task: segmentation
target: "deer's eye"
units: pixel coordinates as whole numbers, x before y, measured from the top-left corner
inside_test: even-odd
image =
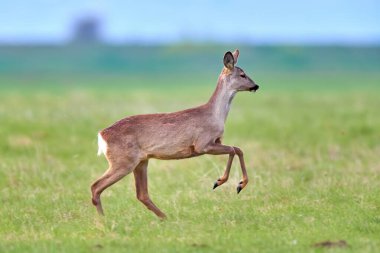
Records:
[[[241,73],[240,75],[242,78],[246,78],[246,77],[245,73]]]

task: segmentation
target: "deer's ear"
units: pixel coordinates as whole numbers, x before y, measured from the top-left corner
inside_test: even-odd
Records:
[[[239,50],[237,49],[231,54],[233,54],[234,62],[234,64],[236,64],[239,56]]]
[[[234,67],[235,61],[233,55],[230,51],[229,51],[225,53],[224,58],[224,65],[227,69],[232,70]]]

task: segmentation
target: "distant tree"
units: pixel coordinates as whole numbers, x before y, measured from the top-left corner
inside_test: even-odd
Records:
[[[87,44],[91,44],[100,43],[101,39],[100,34],[100,19],[94,16],[88,16],[78,20],[74,26],[73,39],[73,43]]]

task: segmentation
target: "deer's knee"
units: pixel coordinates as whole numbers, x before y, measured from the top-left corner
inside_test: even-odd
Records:
[[[92,204],[95,206],[97,206],[99,203],[100,202],[98,198],[91,197],[93,198],[90,200],[92,200]]]
[[[148,196],[145,194],[137,194],[136,196],[139,201],[143,203],[147,202],[148,200],[149,202],[149,196]]]
[[[92,199],[90,200],[92,200],[92,204],[96,206],[98,205],[100,201],[99,192],[97,190],[97,182],[98,181],[94,182],[91,186]]]
[[[95,195],[98,181],[97,181],[93,183],[90,188],[91,188],[91,192],[93,196]]]
[[[236,153],[235,149],[233,149],[235,148],[231,146],[227,146],[228,148],[228,154],[231,155],[235,155]]]
[[[238,156],[243,156],[243,151],[238,147],[233,147],[233,148],[235,152]]]

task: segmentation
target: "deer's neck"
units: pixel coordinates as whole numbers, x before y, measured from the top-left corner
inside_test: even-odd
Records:
[[[213,94],[208,103],[212,111],[212,113],[218,121],[222,122],[224,124],[228,115],[230,109],[231,103],[236,93],[236,91],[228,88],[228,85],[225,84],[226,80],[224,79],[219,78],[217,86]]]

